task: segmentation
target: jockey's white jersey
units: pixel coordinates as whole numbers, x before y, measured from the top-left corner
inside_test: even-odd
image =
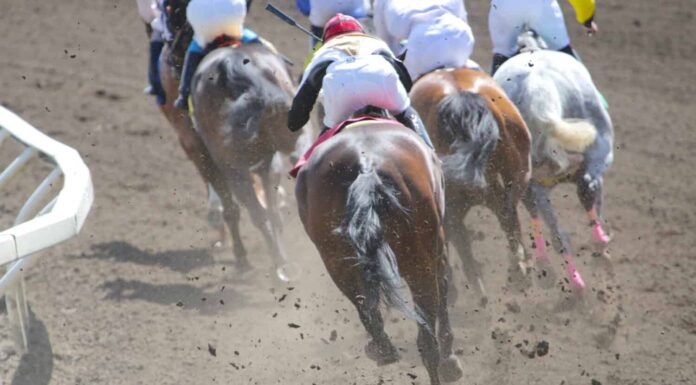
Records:
[[[310,0],[310,12],[309,17],[310,23],[314,26],[323,28],[328,21],[338,13],[349,15],[356,17],[361,16],[366,16],[370,10],[370,0]]]
[[[385,109],[394,114],[398,114],[410,107],[410,99],[393,66],[381,55],[367,55],[365,56],[349,56],[333,62],[327,69],[323,82],[323,87],[325,115],[323,123],[327,127],[332,127],[351,117],[353,113],[364,107],[371,106]]]
[[[307,76],[317,64],[327,61],[335,61],[344,59],[353,56],[361,56],[372,55],[380,52],[391,53],[385,42],[375,37],[359,33],[348,33],[333,38],[314,53],[313,57],[305,69],[300,87],[303,84]]]
[[[406,46],[406,55],[404,63],[411,77],[414,81],[423,75],[438,68],[462,68],[469,67],[469,59],[474,47],[474,38],[470,26],[464,21],[450,13],[445,13],[428,22],[415,25],[409,36]]]
[[[187,18],[194,31],[194,40],[202,47],[204,47],[218,37],[222,35],[226,35],[236,38],[241,38],[246,11],[246,0],[191,0],[187,7]]]
[[[517,37],[526,27],[534,30],[547,42],[549,49],[558,50],[569,45],[570,41],[561,8],[556,0],[492,0],[489,15],[489,27],[494,53],[500,54],[509,57],[515,54],[517,50]]]
[[[446,13],[450,13],[461,19],[467,24],[467,14],[463,0],[376,0],[374,4],[374,21],[376,33],[379,37],[386,41],[392,50],[397,54],[400,50],[400,42],[408,38],[416,24],[431,23],[436,18]]]

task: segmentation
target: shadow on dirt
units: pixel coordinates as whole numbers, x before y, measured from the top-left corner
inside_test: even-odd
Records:
[[[204,249],[198,249],[176,250],[160,252],[151,252],[137,248],[129,243],[122,241],[113,241],[104,243],[96,244],[91,247],[94,253],[78,257],[81,258],[92,258],[110,260],[119,262],[132,263],[151,266],[158,266],[170,269],[177,272],[186,273],[199,268],[213,265],[217,263],[210,252]]]
[[[246,306],[248,302],[247,297],[235,289],[220,285],[207,285],[201,288],[190,284],[166,284],[158,285],[135,280],[126,280],[119,278],[101,284],[99,288],[106,291],[105,299],[118,301],[141,300],[162,305],[176,306],[183,309],[194,309],[205,315],[212,315],[219,314]]]
[[[18,367],[11,381],[10,385],[42,385],[50,383],[54,365],[53,360],[53,353],[47,329],[45,325],[41,320],[37,319],[30,306],[29,311],[29,316],[31,328],[28,337],[29,351],[22,356]]]

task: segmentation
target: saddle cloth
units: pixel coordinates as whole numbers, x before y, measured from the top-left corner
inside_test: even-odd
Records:
[[[333,127],[320,135],[305,153],[296,163],[288,174],[294,178],[296,178],[302,166],[306,164],[314,150],[321,144],[340,132],[345,128],[356,123],[370,121],[395,122],[391,119],[381,118],[370,115],[361,115],[344,121]]]

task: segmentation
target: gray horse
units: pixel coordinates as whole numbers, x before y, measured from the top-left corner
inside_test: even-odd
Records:
[[[613,129],[610,117],[588,71],[582,63],[566,53],[545,50],[546,45],[534,31],[525,31],[517,38],[521,53],[504,63],[496,73],[494,77],[516,105],[524,118],[532,134],[532,151],[533,173],[528,192],[523,200],[532,217],[536,249],[537,263],[550,273],[549,261],[539,219],[539,211],[552,232],[554,248],[565,257],[566,268],[572,287],[582,290],[585,284],[574,263],[569,237],[560,227],[549,198],[550,189],[559,183],[568,181],[576,184],[578,197],[592,224],[594,241],[604,248],[610,240],[603,229],[601,220],[603,175],[613,162]]]
[[[284,61],[270,46],[262,43],[251,43],[234,48],[230,47],[216,49],[205,57],[199,66],[192,82],[191,105],[193,122],[214,163],[220,171],[219,177],[210,181],[222,200],[224,219],[230,230],[233,242],[233,250],[240,268],[246,269],[250,267],[239,231],[240,204],[247,208],[253,223],[261,232],[271,251],[279,278],[283,280],[293,279],[300,273],[295,265],[288,262],[281,240],[281,220],[278,208],[278,189],[280,181],[282,161],[278,153],[293,154],[294,159],[309,143],[312,134],[306,131],[293,133],[286,129],[287,113],[294,94],[294,84]],[[261,179],[266,202],[264,207],[257,196],[253,184],[253,173]]]

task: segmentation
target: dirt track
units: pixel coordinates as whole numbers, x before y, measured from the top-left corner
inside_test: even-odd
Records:
[[[292,254],[305,268],[302,280],[289,287],[276,284],[270,273],[270,261],[256,231],[245,222],[245,237],[256,271],[240,276],[233,270],[230,252],[214,253],[207,248],[212,239],[205,222],[204,187],[153,100],[139,93],[145,84],[146,38],[132,0],[77,1],[0,0],[0,101],[49,134],[81,151],[91,169],[97,194],[93,210],[80,237],[54,249],[28,273],[29,300],[36,317],[31,337],[36,350],[21,358],[8,343],[7,315],[0,313],[0,383],[15,384],[329,384],[428,383],[415,347],[415,327],[395,313],[388,315],[388,331],[404,355],[398,364],[377,368],[362,352],[367,338],[352,307],[334,287],[296,217],[293,205],[287,211],[286,239]],[[569,310],[559,307],[563,292],[533,288],[523,295],[505,289],[505,242],[490,213],[480,210],[466,220],[478,234],[475,246],[493,300],[486,309],[477,308],[458,271],[457,282],[462,294],[452,310],[457,352],[466,370],[462,384],[607,384],[696,384],[696,195],[694,191],[696,132],[693,96],[696,91],[696,23],[692,1],[610,0],[599,2],[600,35],[590,39],[581,35],[581,28],[569,21],[574,43],[610,104],[616,131],[616,162],[606,177],[605,213],[612,236],[613,270],[590,255],[587,223],[570,187],[557,190],[553,197],[579,254],[579,261],[590,287],[585,305]],[[249,25],[277,45],[280,50],[300,64],[307,45],[305,37],[264,13],[259,0],[251,12]],[[474,58],[488,69],[490,47],[486,25],[488,2],[469,0],[468,7],[477,42]],[[542,341],[549,342],[549,354],[534,359],[523,353]],[[4,194],[2,203],[17,197]]]

